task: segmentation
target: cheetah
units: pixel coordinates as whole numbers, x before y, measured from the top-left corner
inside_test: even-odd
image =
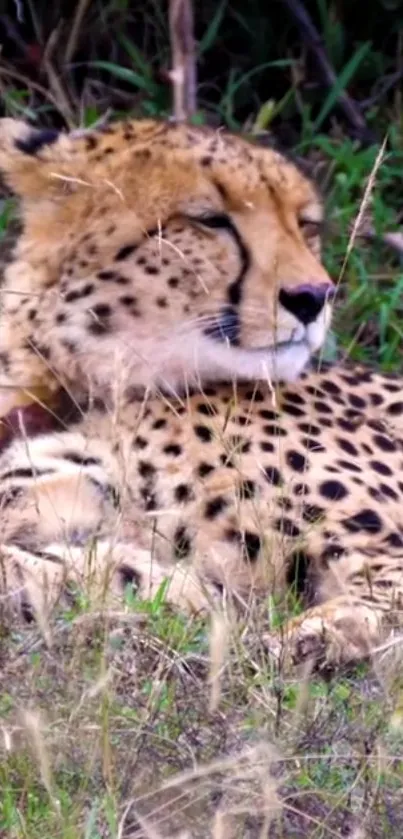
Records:
[[[297,166],[277,152],[220,130],[146,120],[124,120],[101,128],[67,133],[36,129],[18,120],[0,120],[0,172],[20,202],[22,230],[3,282],[0,321],[0,405],[4,428],[17,417],[19,432],[3,439],[0,459],[1,595],[27,621],[49,614],[56,604],[70,603],[78,588],[90,589],[94,602],[113,603],[132,585],[139,598],[154,597],[162,588],[167,602],[182,612],[207,614],[227,602],[246,608],[253,598],[282,597],[294,586],[304,611],[264,638],[269,653],[285,644],[292,664],[312,660],[315,666],[338,667],[365,659],[399,624],[403,587],[403,379],[352,364],[323,365],[319,357],[331,320],[335,288],[321,261],[322,202],[315,187]],[[29,433],[27,418],[37,403],[60,417],[54,428]],[[68,394],[71,412],[58,410],[60,394]]]

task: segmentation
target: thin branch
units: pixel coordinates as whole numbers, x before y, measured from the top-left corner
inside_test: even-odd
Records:
[[[172,58],[172,68],[168,74],[173,88],[173,118],[179,122],[188,120],[196,110],[196,75],[195,44],[193,32],[193,17],[192,0],[170,0],[169,7],[169,23]]]

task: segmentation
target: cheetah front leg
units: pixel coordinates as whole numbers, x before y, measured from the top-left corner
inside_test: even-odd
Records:
[[[139,599],[153,599],[161,590],[165,601],[187,614],[206,612],[211,607],[211,594],[189,568],[178,565],[171,569],[164,567],[146,550],[142,550],[131,543],[118,543],[113,545],[101,539],[90,546],[70,546],[57,543],[48,545],[42,550],[35,552],[13,544],[0,546],[0,593],[2,602],[25,619],[43,621],[48,619],[56,607],[70,607],[80,594],[92,609],[122,608],[125,592],[129,586]]]
[[[379,645],[385,641],[392,628],[391,615],[379,606],[365,602],[358,597],[346,595],[339,596],[320,605],[310,608],[297,617],[290,620],[278,631],[265,635],[263,641],[270,655],[274,656],[279,664],[288,667],[309,661],[314,670],[335,669],[356,664],[369,658]]]

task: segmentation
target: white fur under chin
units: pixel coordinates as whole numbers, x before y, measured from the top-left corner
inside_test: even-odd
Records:
[[[199,333],[188,335],[177,342],[173,341],[157,377],[159,387],[177,392],[183,391],[184,383],[190,387],[200,387],[214,381],[263,380],[270,382],[295,382],[307,366],[313,354],[319,350],[324,342],[331,318],[331,307],[325,307],[315,322],[306,327],[304,337],[297,340],[282,343],[273,348],[244,349],[215,341]]]
[[[295,381],[306,366],[311,356],[311,352],[306,342],[302,342],[286,344],[273,350],[267,348],[247,350],[218,343],[203,337],[198,342],[197,352],[194,351],[192,363],[187,366],[187,375],[188,381],[192,371],[196,383],[202,383],[219,380],[232,381],[237,379],[279,381]]]
[[[132,342],[128,338],[125,344],[116,349],[116,344],[103,343],[101,348],[98,343],[96,353],[85,352],[83,367],[90,381],[103,390],[103,397],[107,397],[108,391],[123,393],[128,386],[151,392],[157,390],[177,395],[183,394],[187,389],[200,388],[216,381],[232,382],[239,380],[278,382],[295,382],[307,366],[311,357],[323,344],[330,321],[330,309],[322,312],[316,321],[305,328],[300,324],[295,327],[289,341],[280,342],[277,346],[245,349],[216,341],[196,329],[188,330],[181,328],[176,334],[171,332],[166,336],[147,335]]]

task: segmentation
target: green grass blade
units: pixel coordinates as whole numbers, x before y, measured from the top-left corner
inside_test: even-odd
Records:
[[[227,0],[223,0],[218,6],[216,11],[207,29],[199,42],[198,49],[198,54],[201,55],[209,50],[214,44],[218,31],[221,24],[225,9],[227,4]]]
[[[366,42],[358,49],[347,63],[343,70],[340,74],[330,91],[312,127],[313,132],[319,131],[324,121],[335,105],[340,96],[346,88],[357,70],[363,59],[367,54],[371,46],[370,42]]]
[[[149,78],[145,78],[134,70],[106,61],[97,60],[97,61],[88,62],[88,66],[98,69],[106,71],[119,80],[124,81],[140,89],[145,91],[151,95],[155,95],[158,90],[158,86],[153,83]]]
[[[141,52],[132,41],[123,35],[119,35],[118,40],[124,48],[129,56],[133,64],[140,72],[144,78],[151,78],[152,71],[150,64],[146,60]]]

